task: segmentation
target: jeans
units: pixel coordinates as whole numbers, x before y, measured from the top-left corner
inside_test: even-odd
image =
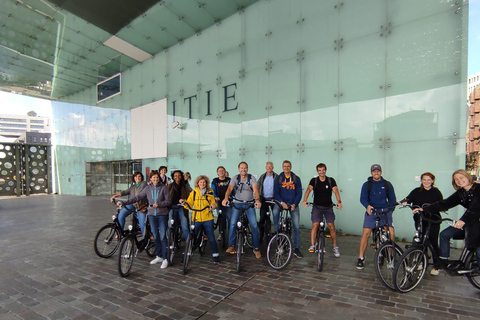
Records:
[[[212,256],[214,257],[218,257],[219,255],[217,244],[214,233],[214,220],[207,220],[209,221],[199,222],[195,222],[195,238],[197,238],[198,233],[201,232],[202,228],[205,230],[207,236],[212,249]]]
[[[154,236],[157,255],[157,257],[160,257],[167,260],[167,239],[166,234],[168,223],[168,215],[159,215],[155,216],[149,215],[148,218],[153,236]]]
[[[183,207],[174,207],[169,211],[168,220],[168,227],[171,228],[171,222],[173,214],[175,213],[175,218],[178,216],[180,219],[181,227],[184,234],[185,240],[185,242],[187,238],[189,233],[189,225],[187,217],[185,216]]]
[[[295,206],[295,210],[290,212],[293,227],[294,243],[294,248],[297,249],[299,248],[300,237],[299,222],[299,208]],[[277,232],[279,228],[279,217],[280,211],[284,209],[283,208],[276,204],[273,209],[273,216],[275,232]]]
[[[258,230],[256,218],[256,213],[254,208],[248,207],[252,204],[248,203],[244,203],[238,202],[234,205],[238,208],[233,207],[232,212],[229,229],[229,239],[228,246],[235,246],[236,236],[236,223],[239,218],[241,210],[238,209],[243,209],[250,208],[245,211],[249,222],[251,232],[252,232],[253,247],[257,250],[259,246]]]
[[[120,212],[118,216],[118,220],[120,225],[123,231],[124,228],[126,217],[133,213],[135,209],[135,207],[133,204],[129,204],[124,207]],[[142,234],[144,234],[145,218],[146,214],[145,213],[137,212],[137,215]]]
[[[449,258],[450,250],[450,239],[461,240],[465,238],[465,231],[460,229],[455,228],[451,226],[449,226],[440,233],[440,258],[447,259]]]
[[[219,201],[219,204],[217,208],[217,211],[219,215],[222,214],[224,219],[225,219],[225,225],[226,227],[230,225],[232,208],[230,207],[224,207]]]

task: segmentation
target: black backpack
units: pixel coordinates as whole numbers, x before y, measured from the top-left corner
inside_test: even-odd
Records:
[[[241,192],[243,187],[243,184],[241,182],[241,177],[239,173],[237,176],[237,185],[235,191],[237,191],[240,186],[241,184],[242,186],[239,192]],[[249,186],[252,191],[253,189],[251,185],[251,179],[252,175],[251,174],[247,174],[247,180],[245,184]]]

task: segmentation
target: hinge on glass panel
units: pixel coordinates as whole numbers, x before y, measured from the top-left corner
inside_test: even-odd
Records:
[[[304,50],[300,50],[302,51],[299,51],[296,53],[297,57],[296,61],[299,62],[300,62],[305,59],[304,54]]]
[[[273,64],[271,60],[270,60],[266,62],[265,61],[266,68],[265,66],[265,70],[269,70],[273,68],[272,67]]]
[[[239,72],[239,77],[240,79],[244,78],[246,74],[245,69],[241,69]]]

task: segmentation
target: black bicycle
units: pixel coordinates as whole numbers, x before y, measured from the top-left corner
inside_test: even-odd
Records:
[[[215,229],[218,229],[221,246],[225,250],[227,246],[227,221],[225,215],[222,211],[221,209],[217,209],[217,213],[218,213],[216,222],[214,226]]]
[[[137,216],[135,212],[133,215],[132,224],[128,226],[128,230],[126,231],[122,240],[121,241],[118,260],[118,272],[123,277],[127,277],[130,273],[137,253],[145,250],[150,257],[155,256],[156,252],[155,244],[148,219],[146,219],[144,231],[145,233],[143,239],[139,241],[140,230]]]
[[[181,227],[181,223],[178,211],[174,210],[172,217],[170,221],[170,226],[168,230],[167,258],[169,263],[169,265],[173,265],[173,261],[175,254],[180,247],[183,235],[183,231]],[[183,206],[179,205],[175,205],[171,207],[174,209],[183,208]],[[183,215],[183,210],[179,213]]]
[[[287,209],[283,209],[281,205],[278,201],[274,200],[267,203],[274,203],[282,208],[279,215],[278,229],[270,240],[267,246],[267,260],[269,264],[273,269],[278,270],[282,270],[288,265],[292,258],[293,254],[293,247],[291,239],[292,231],[292,226],[290,214],[291,206],[289,205]]]
[[[455,221],[448,218],[433,220],[430,213],[423,211],[418,211],[414,214],[421,214],[420,223],[427,222],[424,234],[419,234],[418,241],[414,241],[412,246],[404,252],[396,264],[393,274],[395,289],[402,293],[408,292],[416,288],[423,278],[429,264],[428,259],[428,254],[429,250],[433,258],[433,264],[438,266],[451,276],[465,276],[474,287],[480,290],[480,275],[478,271],[478,263],[474,251],[464,247],[459,259],[440,259],[437,252],[433,248],[429,240],[429,232],[431,224],[438,224],[444,221],[450,222],[454,225]]]
[[[186,240],[185,247],[185,251],[183,256],[182,265],[183,263],[182,271],[184,275],[187,274],[188,266],[189,261],[192,256],[195,249],[198,248],[201,256],[204,253],[208,239],[203,228],[200,233],[198,231],[196,235],[195,229],[196,213],[203,211],[207,209],[211,210],[209,206],[205,206],[204,208],[200,209],[193,209],[187,202],[183,203],[188,207],[191,212],[192,210],[192,217],[190,225],[189,234]]]
[[[403,250],[395,243],[395,239],[392,239],[389,230],[390,224],[387,214],[400,204],[396,203],[396,204],[388,208],[381,210],[372,209],[372,214],[377,215],[375,228],[372,232],[373,242],[371,246],[375,249],[374,264],[376,273],[378,278],[383,285],[391,290],[395,289],[393,277],[395,262],[399,259],[403,252]],[[381,215],[385,215],[385,225],[381,227],[380,225]],[[403,205],[400,207],[408,207],[407,205]]]
[[[234,200],[227,205],[231,204],[234,208],[240,211],[239,219],[236,224],[236,242],[235,246],[236,262],[236,271],[239,273],[241,269],[241,257],[244,253],[244,249],[245,243],[251,248],[253,248],[253,239],[249,224],[247,215],[246,213],[248,209],[255,207],[255,200],[249,201],[244,201]],[[244,203],[249,204],[244,208],[236,207],[236,203]],[[232,232],[232,230],[229,231]]]

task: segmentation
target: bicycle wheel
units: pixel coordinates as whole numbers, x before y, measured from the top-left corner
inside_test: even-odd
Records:
[[[205,251],[208,240],[208,238],[204,230],[202,232],[201,230],[200,236],[198,240],[198,247],[200,255],[201,257]]]
[[[318,244],[317,257],[318,259],[317,264],[317,268],[319,272],[321,272],[323,268],[324,259],[325,247],[325,233],[324,231],[320,231],[318,234],[317,242]]]
[[[118,262],[118,268],[119,274],[123,277],[127,277],[130,273],[134,261],[136,249],[134,236],[126,236],[122,241],[120,246],[120,250]]]
[[[291,239],[292,235],[292,229],[291,218],[287,218],[286,221],[286,233]]]
[[[167,253],[167,257],[169,264],[169,265],[173,265],[173,261],[176,249],[176,235],[175,228],[170,228],[169,232],[168,233],[168,240]]]
[[[267,244],[270,241],[271,237],[271,221],[269,216],[267,216],[265,220],[264,229],[264,233],[266,240]]]
[[[244,237],[243,233],[239,232],[237,234],[236,252],[236,256],[237,264],[236,269],[237,273],[239,273],[241,269],[241,259],[244,243]]]
[[[290,239],[286,234],[282,233],[278,233],[272,237],[268,244],[267,249],[267,260],[269,264],[273,269],[278,270],[282,270],[288,265],[291,260],[293,252],[293,248],[292,243]]]
[[[146,252],[149,257],[153,257],[156,256],[156,248],[154,239],[152,235],[149,235],[149,237],[147,241],[146,250]]]
[[[375,269],[377,276],[382,284],[386,287],[392,290],[395,290],[394,280],[393,276],[395,264],[399,261],[403,253],[402,249],[396,244],[395,245],[390,241],[384,243],[376,250],[375,255],[374,261]]]
[[[247,225],[244,231],[245,233],[245,241],[249,248],[253,248],[253,238],[249,223]]]
[[[222,216],[224,215],[219,215],[219,217],[217,221],[218,225],[219,235],[221,240],[220,243],[222,248],[225,249],[226,249],[227,245],[226,238],[226,222],[224,217]]]
[[[393,277],[395,287],[399,292],[404,293],[408,292],[416,288],[423,278],[424,275],[427,268],[427,257],[422,248],[415,247],[411,247],[403,253],[395,267]]]
[[[465,269],[468,270],[475,270],[470,274],[466,274],[466,276],[469,282],[476,288],[480,290],[480,275],[478,271],[478,263],[473,251],[470,251],[467,256],[466,260],[465,261]]]
[[[114,224],[108,224],[100,228],[95,237],[94,242],[94,249],[96,254],[100,257],[104,258],[108,258],[112,256],[117,250],[120,244],[121,239],[121,235],[119,231]]]
[[[192,234],[189,234],[186,241],[185,250],[183,257],[183,266],[182,268],[184,276],[186,273],[187,275],[187,271],[189,260],[192,254],[192,250],[193,244],[194,238],[193,240]]]

